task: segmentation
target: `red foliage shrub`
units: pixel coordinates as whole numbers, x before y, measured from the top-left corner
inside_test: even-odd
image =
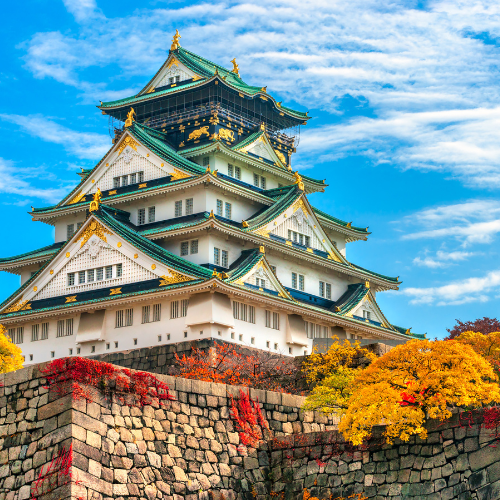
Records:
[[[293,359],[264,352],[257,353],[245,353],[238,347],[224,343],[216,343],[215,348],[206,351],[193,347],[190,355],[176,356],[178,375],[185,378],[235,385],[241,385],[260,389],[284,392],[295,392],[294,383],[297,372]]]
[[[230,396],[231,402],[231,418],[235,421],[241,443],[247,446],[256,447],[258,443],[263,437],[262,429],[269,429],[269,424],[263,415],[259,404],[257,400],[252,400],[248,394],[240,390],[240,395],[236,402],[232,395]]]
[[[38,477],[34,482],[31,488],[31,500],[37,500],[38,497],[53,491],[57,488],[70,483],[72,478],[71,468],[73,456],[72,445],[67,451],[63,446],[58,453],[54,455],[51,461],[46,467],[42,466]]]
[[[478,319],[474,321],[463,322],[457,319],[456,320],[456,325],[451,329],[447,329],[448,335],[444,340],[451,340],[455,338],[461,334],[467,331],[479,332],[485,334],[496,332],[500,331],[500,322],[498,319],[494,318],[483,317],[482,319]]]
[[[129,369],[117,367],[111,364],[80,357],[58,359],[50,362],[42,372],[47,380],[47,388],[57,394],[62,395],[71,391],[74,399],[84,399],[90,402],[100,392],[108,396],[115,395],[121,403],[133,406],[145,406],[157,400],[160,404],[173,398],[169,391],[168,385],[160,381],[152,374],[144,372],[133,372]]]

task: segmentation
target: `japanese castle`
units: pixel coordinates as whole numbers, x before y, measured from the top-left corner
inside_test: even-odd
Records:
[[[220,66],[181,47],[177,31],[165,64],[136,96],[100,104],[99,108],[114,124],[113,146],[92,169],[81,171],[79,185],[55,206],[31,209],[32,220],[55,226],[55,244],[0,261],[0,269],[20,275],[21,287],[0,305],[0,321],[13,341],[21,347],[27,364],[74,355],[90,355],[207,338],[212,338],[296,357],[310,352],[315,338],[379,339],[406,340],[415,336],[409,330],[392,325],[377,305],[377,292],[399,289],[400,280],[364,269],[347,260],[347,244],[368,238],[369,230],[338,219],[310,205],[308,194],[325,191],[326,183],[300,174],[293,164],[297,130],[309,120],[308,114],[285,107],[261,87],[246,85],[233,58],[231,70]]]

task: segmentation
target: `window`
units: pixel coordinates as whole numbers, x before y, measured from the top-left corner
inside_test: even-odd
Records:
[[[116,177],[114,178],[113,179],[113,188],[117,189],[118,188],[120,187],[120,177]]]
[[[54,358],[55,356],[55,351],[51,351],[51,358]]]
[[[255,344],[255,337],[251,337],[251,344]]]
[[[171,334],[167,334],[167,340],[170,340],[171,338]]]
[[[95,353],[95,345],[92,345],[91,348],[91,353]]]
[[[7,334],[9,338],[10,338],[12,342],[15,342],[15,328],[9,328]]]
[[[223,215],[223,201],[218,199],[217,198],[216,207],[216,215],[222,217]]]
[[[203,166],[205,167],[209,166],[210,158],[208,157],[204,157],[203,160]]]
[[[89,283],[94,282],[95,276],[95,270],[93,269],[87,271],[87,282]],[[120,265],[121,267],[121,264]]]
[[[113,267],[111,266],[106,266],[105,271],[105,278],[108,279],[112,279],[113,275]]]
[[[148,305],[142,307],[142,322],[143,324],[151,322],[150,321],[150,306]]]
[[[182,215],[182,200],[175,202],[175,211],[174,216],[177,217],[181,217]]]
[[[220,265],[226,268],[228,267],[228,251],[226,250],[221,250],[218,248],[214,248],[214,264],[216,265]]]
[[[152,320],[153,322],[157,322],[161,320],[161,304],[154,304],[153,307],[153,315]]]
[[[70,319],[62,320],[58,320],[57,323],[57,337],[68,336],[73,335],[73,318],[68,318]]]
[[[279,313],[266,310],[266,317],[265,326],[272,329],[279,330],[280,328],[280,322]]]
[[[254,175],[254,185],[257,187],[259,187],[260,184],[259,179],[260,181],[259,176],[260,175],[254,174]]]
[[[145,224],[145,212],[146,214],[145,208],[140,208],[138,211],[138,225],[142,225]]]
[[[33,356],[31,353],[29,356],[30,361],[33,361]]]
[[[68,286],[74,286],[75,282],[75,273],[68,273],[67,278],[67,282]]]
[[[162,340],[162,336],[160,335],[158,335],[158,342],[161,342]]]
[[[126,187],[126,186],[135,184],[138,182],[143,182],[144,178],[144,171],[139,171],[141,172],[136,172],[131,174],[115,177],[113,179],[113,188],[116,189],[122,187]]]
[[[288,230],[288,239],[294,242],[295,243],[309,247],[310,245],[310,237],[294,231],[290,230]]]
[[[241,180],[241,171],[240,167],[236,166],[235,169],[235,173],[234,177],[239,180]]]
[[[39,339],[39,324],[34,324],[36,325],[32,325],[32,330],[31,341],[38,341]]]
[[[115,348],[118,348],[118,342],[115,342],[114,344]]]
[[[311,339],[316,338],[330,338],[329,331],[329,327],[309,322],[305,321],[305,328],[307,335],[307,337]]]
[[[67,239],[70,239],[73,235],[75,231],[74,230],[74,224],[68,224],[67,227]]]
[[[278,343],[274,343],[274,349],[277,350],[278,350]]]
[[[138,345],[137,344],[138,339],[136,338],[134,338],[133,341],[134,345]]]
[[[231,203],[226,202],[225,205],[225,218],[230,219],[231,219],[232,215],[232,207]]]
[[[198,252],[198,241],[197,239],[195,240],[191,240],[190,245],[190,253],[193,254],[197,254]]]
[[[131,308],[125,310],[125,326],[132,326],[133,322],[133,309]]]
[[[70,319],[66,319],[66,336],[67,336],[73,335],[73,318],[68,318]]]
[[[128,186],[128,175],[124,175],[123,177],[122,175],[121,181],[122,187]]]
[[[110,348],[110,343],[106,343],[106,350],[109,350]]]
[[[199,334],[202,335],[203,335],[203,330],[200,330]]]
[[[120,328],[124,326],[124,311],[122,310],[117,310],[115,314],[115,328]]]
[[[371,319],[371,315],[370,311],[363,310],[363,318],[369,320]]]
[[[86,280],[86,272],[84,271],[80,271],[78,274],[78,284],[84,284]]]
[[[185,330],[184,334],[184,338],[187,338],[188,334]]]
[[[261,278],[256,278],[256,285],[261,288],[266,288],[266,280]]]
[[[235,337],[235,333],[233,332],[231,332],[231,339],[234,339]]]
[[[266,188],[266,178],[262,176],[261,177],[261,188],[265,190]]]
[[[14,342],[16,344],[21,344],[23,343],[24,331],[24,327],[18,327],[16,330]]]
[[[220,265],[220,249],[214,247],[214,264],[216,265]]]
[[[266,347],[269,348],[270,348],[270,341],[266,341]]]
[[[79,347],[77,347],[77,354],[80,354],[81,352],[81,348]]]
[[[130,174],[130,184],[136,184],[137,180],[137,175],[135,172],[134,174]]]
[[[116,276],[117,278],[122,276],[123,268],[122,264],[120,263],[121,264],[117,264],[116,269]]]
[[[58,320],[57,323],[57,337],[61,337],[64,336],[64,320]]]
[[[254,174],[254,186],[259,187],[263,188],[261,189],[266,189],[266,179],[265,177]]]
[[[183,300],[179,301],[171,301],[170,318],[174,319],[187,316],[187,312],[189,301],[187,300]]]
[[[96,281],[102,281],[103,279],[104,268],[101,267],[96,269]]]
[[[255,307],[241,302],[233,301],[233,317],[236,319],[247,322],[255,324]]]
[[[191,254],[197,254],[198,252],[198,241],[197,239],[195,240],[181,242],[181,256],[185,256]]]
[[[193,214],[193,198],[188,198],[190,199],[186,199],[186,211],[185,215],[189,215]]]
[[[231,164],[228,164],[228,176],[235,178],[239,180],[241,179],[241,171],[240,167],[236,166],[236,167]]]
[[[304,291],[305,287],[305,280],[304,275],[300,274],[298,275],[299,279],[299,289],[300,291]]]
[[[228,267],[228,251],[226,250],[222,250],[221,255],[221,265],[226,268]]]
[[[141,171],[139,172],[138,173],[138,182],[140,183],[144,181],[144,173],[145,172]]]
[[[148,207],[148,223],[152,223],[155,222],[155,206],[151,206],[153,207]]]
[[[292,354],[292,349],[293,348],[289,347],[289,354]]]
[[[243,341],[243,335],[241,334],[239,334],[239,341]]]
[[[319,294],[320,296],[328,299],[331,300],[331,285],[332,284],[321,281],[319,283]]]
[[[41,340],[45,340],[49,338],[48,337],[49,323],[42,323],[42,327]]]
[[[270,266],[271,269],[276,276],[277,272],[276,266],[274,266],[270,265]]]

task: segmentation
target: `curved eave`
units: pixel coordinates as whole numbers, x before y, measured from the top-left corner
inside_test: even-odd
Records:
[[[376,273],[372,274],[368,271],[362,271],[357,269],[351,265],[347,265],[304,251],[299,250],[289,246],[251,232],[247,232],[240,228],[222,222],[215,217],[191,226],[172,230],[166,229],[146,236],[153,240],[167,237],[184,236],[187,234],[195,233],[209,229],[216,229],[227,235],[230,235],[243,240],[248,241],[256,245],[275,250],[293,257],[305,260],[364,281],[370,281],[372,287],[377,287],[376,291],[391,290],[398,290],[401,283],[385,279]]]
[[[183,151],[178,151],[178,154],[190,158],[200,156],[215,151],[220,151],[226,154],[230,157],[244,162],[261,169],[266,170],[291,182],[296,182],[292,174],[285,169],[280,167],[266,163],[257,159],[254,159],[245,154],[235,150],[229,147],[221,141],[215,141],[202,146]],[[328,185],[323,182],[319,181],[314,182],[303,178],[304,185],[306,188],[306,193],[323,192]]]
[[[232,193],[257,202],[267,205],[272,205],[274,200],[262,194],[248,190],[244,188],[215,176],[208,172],[207,174],[178,180],[161,186],[155,186],[150,188],[146,187],[134,192],[102,197],[102,203],[108,205],[115,205],[147,197],[181,190],[205,183],[211,183],[215,186]],[[51,223],[49,220],[62,216],[87,210],[90,202],[80,202],[75,204],[51,207],[29,212],[33,220],[41,220]]]
[[[360,232],[354,229],[351,229],[341,224],[336,223],[320,215],[315,212],[315,214],[321,222],[323,226],[327,229],[343,234],[347,236],[346,242],[360,241],[359,240],[367,241],[368,237],[372,232]]]
[[[117,110],[125,107],[129,107],[139,103],[147,102],[156,99],[165,95],[174,95],[187,89],[191,89],[200,87],[204,85],[209,85],[216,81],[223,84],[235,92],[240,93],[251,99],[260,98],[264,100],[268,100],[272,102],[275,110],[278,114],[283,113],[295,120],[299,121],[303,123],[311,118],[304,113],[292,110],[280,106],[274,97],[261,90],[255,93],[251,93],[242,86],[233,85],[227,81],[220,74],[216,74],[209,78],[203,78],[198,81],[192,82],[172,88],[140,95],[138,95],[120,100],[107,102],[97,106],[101,111],[112,110]]]

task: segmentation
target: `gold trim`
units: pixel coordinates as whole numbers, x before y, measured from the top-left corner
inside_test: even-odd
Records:
[[[308,217],[309,215],[309,213],[306,205],[302,198],[300,198],[293,206],[293,213],[294,213],[300,209],[303,211],[305,216]]]
[[[75,204],[79,202],[85,197],[85,192],[84,194],[81,190],[74,198],[73,197],[69,203],[70,204]]]
[[[118,156],[120,155],[127,146],[129,146],[137,152],[137,148],[138,144],[132,137],[128,136],[126,136],[120,144],[120,146],[118,150]]]
[[[254,234],[259,235],[264,237],[269,238],[269,234],[271,231],[266,229],[265,225],[264,227],[261,228],[255,231],[253,231]]]
[[[234,131],[225,129],[219,129],[218,135],[220,139],[226,140],[229,141],[234,141],[235,139],[234,135]]]
[[[117,190],[113,190],[108,192],[108,196],[117,194]]]
[[[28,300],[22,301],[23,296],[21,296],[16,302],[4,311],[5,315],[7,313],[15,312],[23,310],[27,310],[31,309],[31,305]]]
[[[147,187],[147,183],[142,183],[144,184],[139,184],[138,188],[140,189],[143,188]]]
[[[121,287],[117,288],[114,288],[110,289],[110,296],[115,295],[121,294],[122,293],[121,288]]]
[[[136,114],[134,110],[135,109],[131,107],[129,113],[127,114],[127,118],[125,121],[124,127],[126,128],[130,127],[135,120],[134,117]]]
[[[77,299],[77,295],[73,295],[75,296],[71,296],[65,297],[66,301],[65,303],[77,302],[76,301]]]
[[[97,221],[93,220],[86,228],[77,241],[81,239],[81,248],[94,234],[99,237],[102,241],[107,242],[105,234],[111,235],[112,233]]]
[[[210,126],[205,126],[191,132],[187,140],[189,140],[187,141],[199,139],[202,135],[206,135],[209,137],[210,135],[208,131],[209,127]]]
[[[169,175],[171,176],[171,180],[179,180],[187,178],[192,177],[192,176],[182,171],[177,169],[174,166],[174,173],[170,173]]]
[[[159,286],[167,286],[172,284],[184,282],[192,280],[191,279],[191,278],[187,276],[177,272],[173,270],[169,270],[170,276],[166,276],[164,275],[160,277],[160,282]]]
[[[156,268],[156,264],[152,264],[151,267],[152,270],[155,270]]]

